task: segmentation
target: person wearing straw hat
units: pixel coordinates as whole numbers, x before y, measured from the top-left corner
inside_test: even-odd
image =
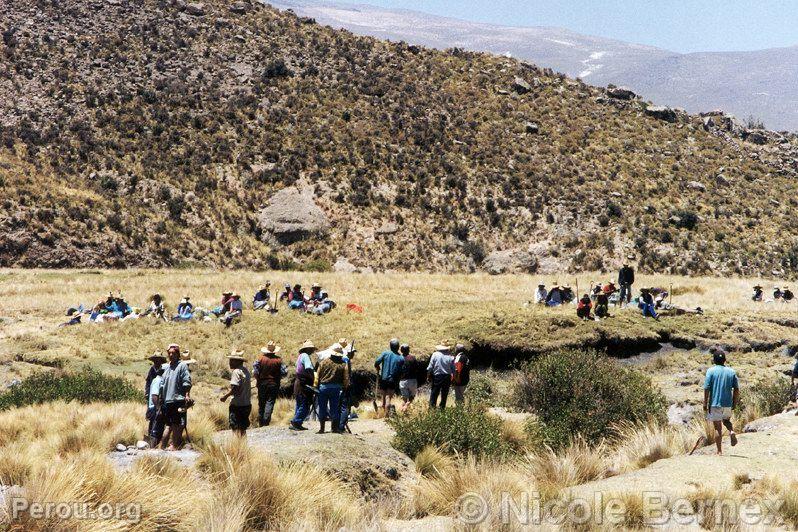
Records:
[[[270,282],[266,280],[266,283],[260,286],[258,290],[254,295],[253,300],[253,310],[260,310],[264,309],[268,310],[270,307]]]
[[[308,389],[313,383],[315,379],[315,372],[310,356],[317,350],[314,344],[310,340],[306,340],[300,348],[297,359],[294,386],[294,392],[296,404],[294,417],[290,423],[290,430],[308,430],[303,424],[310,411],[310,404],[312,400],[312,391]]]
[[[322,294],[322,286],[318,283],[312,283],[311,291],[307,298],[308,302],[321,302],[324,298]]]
[[[436,348],[430,359],[427,369],[428,379],[431,383],[430,401],[429,402],[430,408],[445,408],[453,374],[455,370],[454,365],[454,358],[451,354],[451,349],[450,342],[441,342]],[[438,406],[438,399],[440,396],[440,403]]]
[[[251,375],[245,364],[244,351],[233,350],[227,357],[231,371],[230,390],[219,398],[223,402],[232,397],[229,407],[229,423],[231,431],[238,436],[245,437],[250,424],[250,416],[252,408],[251,401]]]
[[[758,302],[762,302],[763,300],[763,287],[760,285],[754,285],[753,290],[752,301]]]
[[[149,369],[148,373],[145,380],[145,400],[149,400],[151,385],[158,371],[167,361],[167,357],[159,350],[149,357],[147,358],[152,364]]]
[[[240,295],[236,293],[232,293],[227,312],[219,319],[228,328],[235,322],[240,321],[243,313],[243,304],[241,300]]]
[[[535,292],[534,303],[540,305],[545,305],[548,293],[546,289],[544,281],[540,281]]]
[[[273,341],[269,341],[267,345],[261,349],[261,353],[257,361],[253,365],[253,375],[255,379],[258,393],[258,422],[261,427],[269,425],[280,389],[281,378],[286,375],[287,371],[282,359],[278,354],[282,348]]]
[[[164,373],[162,377],[161,391],[160,395],[164,420],[169,429],[172,441],[167,450],[175,450],[181,448],[183,441],[182,436],[186,421],[185,411],[190,400],[190,393],[192,386],[191,375],[186,361],[181,359],[180,345],[172,344],[167,349],[168,364],[164,366]],[[162,447],[166,448],[169,438],[164,437]]]
[[[324,433],[327,419],[331,420],[331,429],[333,433],[341,433],[342,429],[340,410],[340,399],[342,394],[348,390],[350,381],[350,367],[343,357],[343,348],[337,344],[331,355],[320,362],[315,378],[314,386],[318,387],[318,414],[320,425],[319,434]]]
[[[193,305],[190,301],[190,297],[187,295],[185,295],[177,307],[177,314],[173,317],[172,321],[190,321],[193,317],[193,313],[194,309]]]

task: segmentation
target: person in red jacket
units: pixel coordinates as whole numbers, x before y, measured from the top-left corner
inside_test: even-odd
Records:
[[[577,316],[583,320],[587,320],[591,319],[592,302],[588,294],[584,294],[577,304]]]
[[[452,386],[454,389],[456,404],[463,405],[465,400],[464,396],[466,387],[470,380],[470,361],[465,351],[465,346],[461,344],[457,344],[455,349],[454,370],[452,377]]]

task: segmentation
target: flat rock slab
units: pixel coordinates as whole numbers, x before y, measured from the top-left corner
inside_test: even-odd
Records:
[[[735,476],[746,474],[753,480],[771,477],[787,482],[798,479],[798,468],[794,467],[798,459],[798,447],[794,444],[798,436],[798,420],[793,411],[758,420],[762,431],[738,434],[738,444],[734,448],[730,446],[728,435],[724,433],[723,449],[724,455],[716,456],[714,445],[703,447],[691,456],[684,455],[658,461],[643,469],[567,489],[574,496],[592,498],[597,491],[607,494],[641,493],[645,491],[654,491],[663,493],[670,498],[684,497],[702,486],[716,490],[732,489]]]
[[[116,451],[109,453],[108,458],[112,465],[119,471],[130,471],[137,460],[145,456],[152,457],[160,457],[172,459],[182,466],[188,468],[193,468],[200,455],[198,451],[185,449],[177,451],[153,450],[143,450],[129,449],[123,452]]]

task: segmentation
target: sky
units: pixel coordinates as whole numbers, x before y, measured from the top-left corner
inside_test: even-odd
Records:
[[[654,46],[678,52],[721,51],[741,51],[798,45],[798,0],[659,0],[607,0],[601,1],[575,0],[343,0],[349,3],[364,3],[383,7],[408,9],[466,20],[516,26],[559,26],[584,34],[613,38],[624,41]]]

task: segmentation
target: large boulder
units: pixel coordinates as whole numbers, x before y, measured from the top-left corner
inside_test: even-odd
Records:
[[[608,97],[620,100],[632,100],[638,97],[632,90],[624,87],[609,87],[606,92]]]
[[[300,190],[294,187],[289,187],[279,191],[271,197],[267,205],[261,211],[259,215],[259,225],[263,232],[264,238],[285,245],[310,238],[324,237],[330,229],[330,223],[324,211],[314,202],[312,189]]]
[[[360,270],[346,258],[344,257],[339,257],[333,266],[333,271],[337,273],[356,273]]]
[[[196,2],[198,3],[190,3],[186,4],[186,11],[189,15],[196,16],[205,16],[205,7],[203,3]]]
[[[512,89],[518,94],[524,94],[529,93],[532,89],[532,87],[527,81],[520,77],[516,77],[512,85]]]
[[[483,261],[483,267],[490,275],[496,275],[506,273],[533,273],[537,271],[538,267],[538,262],[535,256],[527,251],[517,250],[492,251]]]
[[[675,110],[669,107],[663,106],[648,106],[645,111],[646,114],[657,119],[663,120],[669,122],[675,122],[677,119],[677,114]]]

